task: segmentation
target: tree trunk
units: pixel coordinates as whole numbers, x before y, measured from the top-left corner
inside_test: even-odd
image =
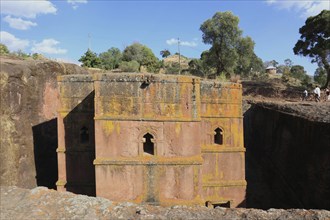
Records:
[[[328,87],[330,79],[330,68],[328,68],[326,69],[327,75],[327,79],[325,85],[320,88],[322,89],[326,89]]]

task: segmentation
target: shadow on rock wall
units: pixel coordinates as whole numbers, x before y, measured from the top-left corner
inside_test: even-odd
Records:
[[[94,99],[95,93],[93,91],[64,118],[65,141],[66,149],[66,172],[67,180],[66,189],[70,192],[92,196],[96,196],[95,179],[95,171],[93,163],[95,156],[95,146],[94,111]]]
[[[246,165],[247,193],[247,207],[264,209],[279,208],[330,209],[330,123],[315,122],[261,107],[253,104],[244,114],[244,139],[246,147]]]
[[[58,168],[57,153],[56,151],[58,143],[57,126],[57,119],[53,119],[51,120],[32,127],[33,134],[34,152],[34,157],[36,172],[36,176],[37,186],[43,186],[47,187],[51,189],[56,189],[56,182],[58,178]]]

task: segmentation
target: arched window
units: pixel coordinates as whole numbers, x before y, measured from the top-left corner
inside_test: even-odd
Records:
[[[80,130],[80,142],[83,143],[88,143],[89,141],[89,134],[88,127],[87,129],[84,125]]]
[[[224,144],[223,143],[223,133],[222,129],[218,128],[217,127],[214,131],[214,143],[220,145]]]
[[[148,133],[143,136],[143,152],[146,154],[154,155],[154,145],[153,141],[154,137],[150,134]]]

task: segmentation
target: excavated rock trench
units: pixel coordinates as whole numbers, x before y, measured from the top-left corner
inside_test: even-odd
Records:
[[[303,103],[281,102],[249,101],[245,103],[246,109],[244,115],[244,138],[246,150],[246,179],[248,183],[247,190],[247,207],[260,208],[264,209],[275,208],[330,209],[330,103]]]
[[[130,218],[139,219],[156,218],[195,219],[208,218],[213,219],[221,217],[225,219],[285,219],[289,218],[302,219],[329,219],[329,212],[325,211],[305,210],[276,210],[271,208],[288,209],[292,208],[309,209],[330,209],[330,103],[319,103],[307,102],[301,103],[256,101],[252,99],[244,103],[244,126],[246,154],[246,179],[248,183],[247,190],[246,204],[248,208],[271,209],[267,211],[248,209],[226,209],[222,208],[210,209],[203,207],[173,207],[165,208],[132,204],[128,203],[116,204],[104,199],[89,197],[67,193],[60,193],[42,188],[37,188],[30,191],[18,188],[4,186],[15,186],[31,189],[37,186],[44,186],[55,189],[55,183],[57,179],[57,159],[56,155],[57,139],[56,106],[58,98],[57,93],[56,76],[66,74],[88,74],[86,70],[71,64],[61,64],[50,61],[28,61],[7,59],[2,57],[1,62],[0,82],[1,96],[1,147],[0,151],[1,201],[1,219],[52,218],[88,219],[119,218]]]

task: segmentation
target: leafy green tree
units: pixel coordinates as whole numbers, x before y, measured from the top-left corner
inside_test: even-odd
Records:
[[[238,42],[236,49],[238,56],[238,60],[237,65],[235,69],[235,73],[243,76],[247,76],[250,74],[251,70],[251,62],[254,55],[254,46],[255,44],[253,40],[249,37],[244,37],[246,38],[241,38]]]
[[[134,60],[138,62],[140,66],[139,68],[140,70],[142,65],[146,67],[148,72],[158,72],[160,68],[161,65],[158,59],[154,54],[151,49],[139,43],[135,43],[125,48],[123,52],[123,56],[122,60],[125,61],[132,61]]]
[[[250,69],[251,72],[250,75],[253,74],[257,74],[261,73],[261,74],[265,73],[265,70],[263,66],[263,62],[261,58],[259,58],[254,52],[251,58]]]
[[[223,72],[227,75],[230,75],[233,71],[236,65],[238,59],[238,55],[236,49],[237,44],[240,40],[242,33],[238,26],[239,18],[235,16],[230,12],[217,12],[212,18],[207,20],[201,25],[200,29],[203,33],[203,43],[212,45],[209,51],[212,54],[208,54],[208,60],[212,59],[214,61],[209,64],[216,68],[216,74],[219,75]]]
[[[1,44],[0,42],[0,55],[6,55],[10,53],[10,52],[5,44]]]
[[[314,81],[320,84],[321,85],[325,85],[327,78],[327,74],[324,68],[322,67],[318,67],[315,72],[314,75]]]
[[[131,60],[133,61],[122,61],[119,66],[120,69],[124,72],[138,72],[139,70],[140,64],[135,60]]]
[[[122,54],[120,50],[118,48],[112,47],[105,52],[99,54],[99,56],[101,64],[102,69],[111,70],[117,68],[118,68],[122,58]]]
[[[291,77],[301,80],[301,81],[304,80],[304,79],[306,75],[306,71],[305,71],[303,66],[299,65],[295,65],[291,67],[290,74]]]
[[[135,43],[131,45],[126,47],[123,52],[123,58],[122,56],[123,61],[130,61],[134,60],[138,62],[141,66],[141,62],[142,64],[144,54],[143,53],[143,45],[139,43]]]
[[[191,59],[188,64],[189,66],[189,68],[188,69],[191,74],[197,76],[201,77],[205,77],[207,72],[205,66],[205,65],[201,59]]]
[[[160,56],[161,54],[162,58],[165,58],[171,55],[170,51],[167,49],[163,49],[165,50],[160,51]]]
[[[89,67],[96,68],[100,67],[101,61],[97,54],[93,52],[89,49],[85,52],[85,54],[77,61],[82,62],[82,67]]]
[[[284,74],[288,76],[290,75],[290,70],[293,65],[293,63],[291,59],[288,58],[284,60],[284,64],[278,65],[277,68],[277,72],[280,73]]]
[[[327,79],[323,87],[324,88],[328,86],[330,79],[330,30],[329,26],[330,22],[330,10],[323,10],[321,13],[315,16],[312,16],[307,19],[304,26],[299,29],[299,33],[301,34],[300,38],[295,45],[293,49],[294,53],[297,55],[309,56],[312,60],[311,61],[312,63],[316,63],[324,68],[327,74]]]

